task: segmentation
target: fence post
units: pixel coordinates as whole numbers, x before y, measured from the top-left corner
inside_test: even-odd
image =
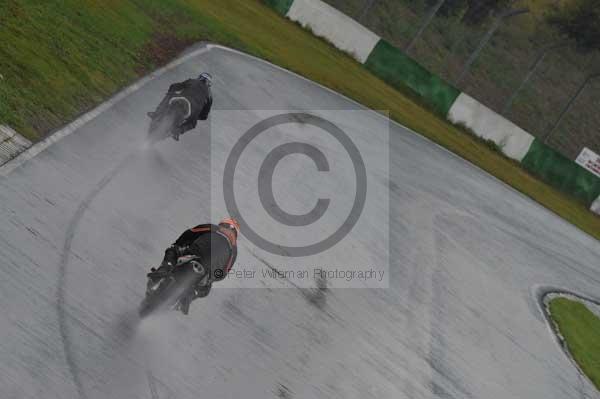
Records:
[[[417,32],[406,47],[405,50],[406,53],[410,52],[410,51],[423,33],[427,27],[432,21],[436,14],[446,1],[447,0],[438,0],[434,7],[430,10],[424,21]]]
[[[529,12],[529,8],[522,8],[524,9],[512,10],[507,10],[501,13],[494,21],[494,22],[484,37],[481,41],[477,48],[471,55],[463,67],[462,71],[459,76],[455,82],[455,85],[459,85],[463,81],[472,65],[479,56],[481,52],[501,25],[504,19],[514,16]]]
[[[443,61],[444,67],[448,75],[448,80],[450,80],[450,73],[451,75],[450,66],[450,60],[456,51],[460,46],[465,39],[466,39],[467,35],[464,31],[461,31],[457,40],[454,40],[449,51],[445,57]],[[487,7],[483,2],[479,2],[472,5],[476,8],[476,12],[484,13],[487,9]],[[461,17],[456,25],[460,26],[463,17]]]
[[[550,137],[556,130],[566,115],[570,110],[578,98],[582,93],[590,81],[598,77],[600,77],[600,73],[596,73],[588,76],[585,80],[580,86],[575,94],[569,101],[562,111],[558,119],[543,138],[543,142],[546,144]]]
[[[559,48],[564,47],[568,45],[565,41],[560,43],[556,43],[544,46],[541,50],[533,64],[530,67],[527,74],[518,87],[509,98],[505,104],[502,110],[502,114],[506,114],[512,106],[514,101],[522,89],[526,86],[529,81],[533,76],[539,66],[542,62],[549,51]]]

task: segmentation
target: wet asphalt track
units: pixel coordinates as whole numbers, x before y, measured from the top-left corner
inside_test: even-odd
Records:
[[[134,313],[144,291],[144,273],[182,229],[210,218],[208,178],[210,174],[209,139],[205,126],[185,136],[180,144],[168,140],[154,149],[142,149],[146,123],[145,112],[156,104],[169,83],[195,75],[200,70],[215,71],[215,109],[358,109],[357,105],[300,78],[250,58],[215,48],[166,72],[0,180],[0,398],[32,398],[320,398],[587,398],[599,396],[560,350],[536,301],[547,286],[591,296],[600,296],[600,244],[567,223],[467,163],[395,124],[390,136],[390,179],[378,183],[390,186],[390,276],[388,289],[331,289],[319,306],[301,289],[215,289],[208,298],[194,303],[189,317],[173,314],[138,324]],[[252,244],[243,243],[239,263],[259,262]],[[365,242],[376,232],[365,230]],[[357,240],[356,248],[370,248]],[[372,113],[374,124],[383,119]]]

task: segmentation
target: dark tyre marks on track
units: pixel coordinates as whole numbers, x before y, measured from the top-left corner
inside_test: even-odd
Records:
[[[58,277],[56,297],[56,309],[58,317],[59,329],[68,368],[76,387],[79,399],[86,399],[88,398],[81,380],[70,338],[67,320],[68,316],[65,308],[66,278],[72,243],[74,237],[81,219],[95,198],[111,181],[119,172],[132,163],[140,156],[141,152],[137,150],[130,153],[103,177],[89,193],[80,204],[70,221],[66,233],[64,245],[61,253],[60,262],[58,270]]]

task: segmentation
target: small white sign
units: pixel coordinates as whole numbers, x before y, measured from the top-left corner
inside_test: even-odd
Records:
[[[584,148],[581,152],[579,156],[577,157],[576,162],[583,167],[597,176],[600,177],[600,156],[588,148]]]

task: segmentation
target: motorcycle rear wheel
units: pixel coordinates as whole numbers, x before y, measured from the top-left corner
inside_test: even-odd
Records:
[[[165,298],[163,298],[163,292],[168,288],[169,284],[167,284],[163,281],[157,289],[151,293],[146,295],[144,299],[141,303],[138,312],[140,318],[146,317],[153,313],[157,312],[164,304]]]
[[[176,130],[183,121],[183,117],[184,109],[178,104],[176,103],[171,105],[160,115],[156,115],[152,120],[150,124],[148,136],[151,143],[153,144],[168,138],[172,136],[175,128]]]

